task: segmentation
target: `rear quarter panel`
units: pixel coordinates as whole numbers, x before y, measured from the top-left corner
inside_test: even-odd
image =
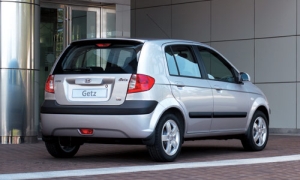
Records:
[[[145,74],[150,76],[154,78],[155,80],[155,84],[169,84],[169,82],[167,78],[166,77],[166,70],[165,57],[164,52],[162,48],[162,43],[158,41],[159,42],[153,41],[155,42],[149,41],[151,42],[147,42],[144,44],[140,54],[138,65],[137,73],[140,74]]]

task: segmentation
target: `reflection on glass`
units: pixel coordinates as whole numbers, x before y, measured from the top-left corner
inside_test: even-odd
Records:
[[[96,12],[91,11],[87,11],[73,10],[72,13],[72,41],[83,39],[87,39],[96,38]]]
[[[64,37],[63,30],[64,10],[62,9],[45,8],[41,8],[40,25],[40,85],[39,89],[40,93],[40,98],[39,96],[40,105],[43,101],[44,97],[44,88],[45,82],[50,70],[51,69],[56,58],[60,55],[63,50],[63,43]]]
[[[116,37],[116,13],[115,9],[109,8],[104,8],[102,9],[101,20],[101,37],[106,38],[112,38]]]
[[[116,37],[116,13],[109,13],[109,11],[106,15],[106,20],[107,24],[105,25],[107,25],[106,30],[106,36],[107,38]]]

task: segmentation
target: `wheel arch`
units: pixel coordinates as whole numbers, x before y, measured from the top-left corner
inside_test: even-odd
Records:
[[[253,97],[254,100],[251,106],[248,117],[247,124],[245,128],[245,130],[246,132],[249,126],[253,116],[255,113],[255,112],[259,111],[263,112],[266,116],[268,124],[269,124],[270,120],[270,110],[269,105],[265,98],[264,98],[260,96],[256,97]]]
[[[161,112],[158,116],[155,116],[156,121],[152,121],[152,124],[150,124],[150,127],[153,128],[153,131],[151,135],[142,141],[146,145],[153,145],[155,143],[154,136],[157,125],[162,116],[163,116],[168,113],[174,114],[181,122],[182,127],[183,125],[182,134],[182,143],[184,139],[184,135],[186,131],[186,123],[183,112],[182,111],[179,107],[175,107],[174,106],[167,108],[162,111]]]
[[[267,117],[268,125],[270,123],[269,120],[270,122],[269,117],[269,112],[266,107],[261,105],[261,106],[258,107],[255,111],[255,112],[259,111],[263,112],[266,116]]]
[[[152,134],[150,140],[146,141],[143,142],[147,145],[148,151],[151,157],[154,161],[165,162],[170,162],[174,161],[179,154],[183,143],[183,135],[185,124],[184,126],[184,121],[183,117],[184,117],[180,110],[174,107],[169,107],[171,108],[166,109],[161,115]],[[171,126],[170,123],[172,123],[173,127],[177,131],[173,131]],[[169,128],[166,127],[167,123],[169,123]],[[179,127],[175,128],[176,125],[177,125]]]
[[[263,105],[260,105],[254,110],[252,115],[251,118],[252,119],[248,125],[247,129],[244,135],[244,136],[241,137],[241,141],[243,146],[245,150],[250,151],[260,151],[264,149],[267,143],[268,139],[269,129],[268,131],[269,119],[269,112],[267,107]],[[265,120],[261,121],[263,122],[259,122],[262,120],[258,120],[258,117],[261,117]],[[255,123],[258,123],[255,121],[258,121],[259,125],[254,126]],[[261,116],[266,116],[264,117]]]
[[[181,122],[181,125],[183,126],[183,130],[182,134],[183,132],[183,136],[186,130],[186,124],[184,116],[182,112],[182,111],[177,108],[173,107],[172,107],[168,109],[161,115],[163,116],[165,114],[169,113],[173,114],[177,117],[178,117]]]

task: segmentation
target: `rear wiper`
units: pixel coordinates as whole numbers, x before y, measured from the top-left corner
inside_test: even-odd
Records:
[[[92,71],[92,68],[88,67],[83,67],[79,68],[75,68],[67,69],[62,69],[65,71]]]

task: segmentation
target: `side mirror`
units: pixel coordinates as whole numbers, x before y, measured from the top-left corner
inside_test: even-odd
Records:
[[[247,81],[251,81],[249,74],[242,72],[240,72],[239,76],[240,76],[239,80],[240,78],[240,82]]]

